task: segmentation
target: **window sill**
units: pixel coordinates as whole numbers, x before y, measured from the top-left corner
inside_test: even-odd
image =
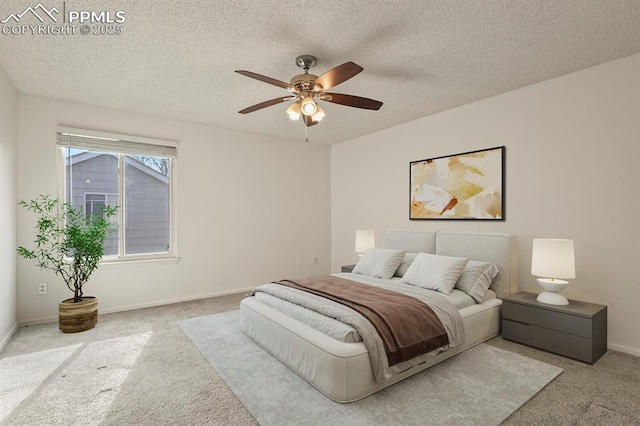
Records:
[[[164,258],[157,258],[135,259],[103,259],[99,264],[99,268],[109,268],[132,267],[150,266],[159,265],[176,264],[180,261],[180,257],[166,257]]]

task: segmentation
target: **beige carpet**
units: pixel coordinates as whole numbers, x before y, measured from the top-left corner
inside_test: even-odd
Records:
[[[0,354],[0,362],[8,358],[47,350],[67,348],[74,345],[80,345],[74,353],[79,354],[94,342],[151,333],[140,354],[104,415],[103,425],[256,425],[256,421],[178,326],[176,321],[236,309],[244,295],[240,294],[159,307],[100,316],[96,329],[81,333],[68,335],[58,331],[56,322],[20,328]],[[488,344],[560,367],[564,372],[505,421],[505,425],[635,425],[640,425],[640,358],[616,352],[610,351],[593,366],[496,338]],[[37,374],[24,376],[25,384],[33,389],[23,401],[13,408],[0,424],[24,425],[24,419],[39,419],[35,424],[50,424],[50,414],[37,403],[49,385],[60,376],[73,359],[65,360],[63,353],[60,366],[42,364],[42,368],[54,371],[41,383],[34,387],[33,382],[39,383]],[[79,403],[74,409],[80,414],[85,410]],[[96,378],[88,373],[85,380],[92,381]],[[4,406],[5,400],[0,394],[0,404]]]

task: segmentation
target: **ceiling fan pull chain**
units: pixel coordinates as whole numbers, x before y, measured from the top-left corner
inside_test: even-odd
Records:
[[[308,143],[309,141],[308,135],[308,131],[309,127],[307,126],[305,126],[305,143]]]

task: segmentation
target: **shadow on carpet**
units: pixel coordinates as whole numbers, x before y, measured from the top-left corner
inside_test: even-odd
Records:
[[[388,425],[400,423],[404,425],[498,425],[562,372],[560,368],[494,347],[482,344],[361,400],[345,405],[331,400],[239,331],[240,311],[229,312],[179,321],[180,327],[261,425]]]

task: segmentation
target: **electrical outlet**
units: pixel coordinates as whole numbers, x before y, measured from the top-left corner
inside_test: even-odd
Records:
[[[47,283],[39,283],[38,288],[38,294],[47,294]]]
[[[296,265],[298,266],[302,266],[303,262],[303,258],[301,257],[297,257],[296,261]]]
[[[319,257],[313,257],[313,264],[316,265],[319,263],[318,258]]]

